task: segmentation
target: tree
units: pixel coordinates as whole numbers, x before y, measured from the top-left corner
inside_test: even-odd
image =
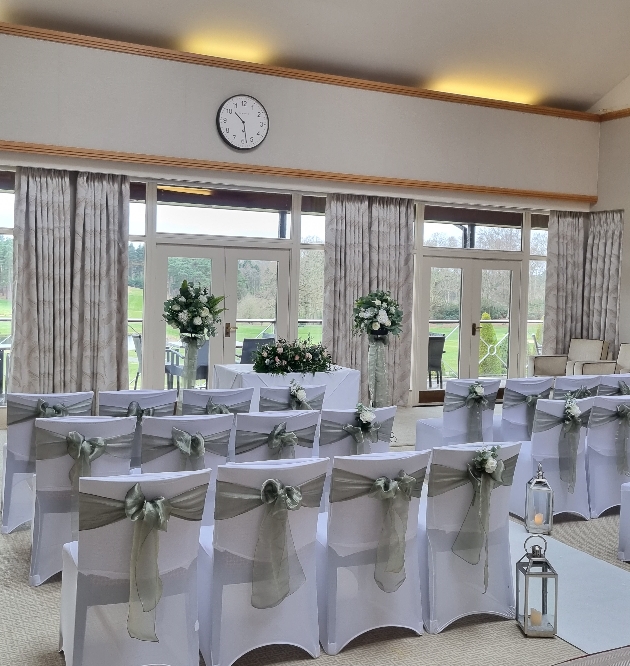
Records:
[[[504,374],[504,369],[498,356],[499,351],[497,348],[497,337],[493,324],[487,321],[491,319],[490,313],[484,312],[481,317],[479,356],[480,360],[479,369],[479,376],[500,376]]]

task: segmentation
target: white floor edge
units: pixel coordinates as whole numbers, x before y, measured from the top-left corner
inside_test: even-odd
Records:
[[[550,537],[546,538],[548,543],[547,558],[558,573],[558,636],[588,654],[630,645],[630,573],[562,543]],[[510,521],[510,542],[513,567],[524,553],[523,544],[528,535],[523,525]]]

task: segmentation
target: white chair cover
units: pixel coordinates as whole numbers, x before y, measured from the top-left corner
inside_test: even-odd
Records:
[[[421,501],[418,533],[424,626],[431,633],[438,633],[457,619],[477,613],[488,613],[514,618],[515,606],[509,539],[508,501],[510,489],[508,485],[499,485],[493,489],[490,496],[489,527],[486,535],[488,585],[485,591],[484,576],[486,555],[482,546],[477,564],[471,564],[453,551],[456,540],[471,506],[474,494],[472,483],[466,483],[441,494],[434,494],[432,475],[438,476],[438,466],[458,470],[465,477],[467,467],[479,445],[465,445],[434,449],[428,472],[428,493],[424,493]],[[499,456],[506,464],[506,472],[514,463],[514,458],[518,456],[520,443],[501,444]],[[503,482],[511,481],[508,473]]]
[[[621,505],[621,486],[630,480],[630,395],[624,396],[594,397],[586,438],[588,492],[591,518],[595,518],[611,507]],[[623,463],[618,457],[617,445],[626,449]],[[618,418],[617,406],[626,406],[621,410],[625,417]]]
[[[465,407],[451,411],[445,411],[442,418],[421,419],[416,422],[416,450],[423,450],[441,446],[467,443],[469,410]],[[489,408],[482,411],[482,433],[484,442],[493,442],[493,415],[496,395],[500,385],[500,380],[488,379],[479,379],[461,380],[447,380],[445,391],[445,402],[449,393],[461,397],[467,396],[471,384],[478,382],[483,385],[486,396],[489,402]]]
[[[277,412],[256,412],[236,415],[235,434],[230,446],[230,460],[238,462],[251,462],[282,458],[303,458],[318,457],[318,428],[320,415],[319,411],[281,411]],[[282,444],[276,440],[277,448],[272,448],[266,441],[274,430],[279,428],[281,432]],[[289,445],[291,439],[296,442],[294,446]],[[295,438],[291,438],[290,433],[294,433]],[[284,429],[281,424],[287,424]]]
[[[205,468],[211,469],[211,479],[206,499],[202,525],[209,525],[213,524],[214,492],[216,481],[216,470],[219,465],[226,463],[234,422],[234,416],[221,414],[212,416],[178,416],[157,418],[153,417],[145,417],[143,421],[142,440],[142,473],[174,472]],[[191,435],[199,434],[204,438],[205,450],[202,460],[192,460],[173,445],[173,428]]]
[[[292,409],[300,410],[304,410],[309,408],[298,404],[293,406],[290,393],[290,387],[260,387],[260,394],[259,411],[263,412],[268,411],[280,411]],[[307,385],[302,387],[306,394],[306,402],[311,409],[316,410],[321,410],[325,395],[326,389],[326,385]]]
[[[159,642],[131,638],[127,627],[130,593],[130,568],[134,523],[126,518],[95,529],[80,529],[78,541],[64,545],[61,602],[61,645],[67,666],[106,666],[134,664],[168,664],[172,666],[190,666],[198,664],[197,599],[197,561],[200,521],[192,519],[182,519],[171,513],[166,531],[158,531],[159,545],[158,572],[164,588],[156,609],[155,632]],[[89,495],[121,502],[137,482],[148,501],[161,497],[170,499],[209,483],[209,470],[192,472],[103,478],[81,478],[80,485],[81,495]]]
[[[319,656],[316,579],[316,537],[319,497],[316,505],[303,506],[298,510],[288,511],[288,522],[298,560],[304,575],[304,583],[273,608],[256,608],[252,606],[253,582],[253,565],[260,525],[267,509],[261,506],[224,520],[215,512],[215,527],[202,529],[199,559],[199,591],[200,648],[207,666],[230,666],[241,656],[256,648],[273,644],[291,644],[302,648],[314,657]],[[327,464],[326,460],[303,460],[272,461],[221,466],[218,471],[217,492],[219,498],[222,483],[236,484],[253,489],[260,489],[268,479],[276,479],[286,486],[300,486],[318,478],[322,486]],[[215,505],[218,513],[220,497]]]
[[[564,400],[568,392],[572,392],[586,389],[590,395],[579,395],[580,398],[595,396],[598,391],[598,387],[601,381],[602,377],[598,375],[577,375],[573,376],[560,376],[555,378],[554,390],[551,398],[557,400]]]
[[[47,402],[49,418],[54,418],[65,413],[75,416],[91,414],[94,394],[90,392],[47,394],[7,394],[7,441],[3,448],[4,470],[2,500],[2,533],[9,533],[32,519],[35,464],[35,451],[33,432],[35,418],[40,415],[45,407],[37,408],[40,401]],[[52,405],[58,406],[56,411]]]
[[[145,415],[157,417],[174,415],[177,401],[177,390],[171,390],[137,390],[103,391],[98,393],[98,414],[102,416],[113,416],[117,417],[133,415],[137,415],[137,425],[132,454],[131,465],[132,469],[141,468],[141,454],[142,414],[139,410],[147,410]]]
[[[625,373],[623,374],[618,374],[602,375],[600,378],[600,382],[598,388],[597,395],[600,396],[625,395],[630,394],[630,374]]]
[[[554,377],[533,377],[518,379],[507,379],[505,384],[502,411],[502,415],[494,414],[494,441],[498,442],[505,441],[531,441],[531,432],[535,410],[536,396],[542,399],[549,399],[554,381]]]
[[[182,389],[182,415],[198,415],[219,414],[224,412],[223,406],[231,413],[249,413],[254,392],[254,388],[241,388],[239,389]]]
[[[396,480],[402,471],[417,479],[416,491],[409,500],[401,496],[389,501],[369,496],[365,491],[345,501],[330,501],[328,514],[322,514],[318,527],[318,589],[320,640],[325,652],[335,655],[354,638],[372,629],[387,626],[406,627],[421,635],[423,625],[417,550],[417,522],[420,492],[431,451],[421,452],[381,453],[334,458],[333,500],[348,492],[356,475],[367,479],[363,486],[369,487],[369,481],[385,477]],[[388,518],[398,519],[398,515],[387,511],[394,511],[395,506],[390,503],[401,500],[406,514],[404,549],[404,567],[399,574],[386,573],[382,578],[376,570],[377,549]],[[389,588],[387,577],[397,577]]]
[[[558,445],[562,429],[560,424],[548,430],[536,432],[539,424],[535,423],[534,431],[531,442],[531,452],[529,478],[534,476],[539,463],[542,464],[545,477],[554,491],[554,515],[567,512],[576,514],[588,519],[590,515],[586,474],[586,427],[580,428],[579,442],[576,459],[576,477],[574,491],[569,493],[569,485],[560,478],[559,451]],[[562,400],[539,400],[537,406],[536,423],[541,419],[548,420],[549,416],[558,418],[562,416],[565,404]],[[582,413],[586,416],[593,404],[593,398],[576,400]],[[525,485],[521,488],[523,512],[525,499]],[[542,416],[537,412],[544,412]]]
[[[43,450],[53,442],[62,442],[70,432],[78,432],[86,438],[101,437],[109,442],[105,452],[91,462],[92,476],[129,475],[132,438],[135,428],[135,418],[89,417],[68,417],[70,418],[40,419],[35,420],[35,439],[37,447],[35,504],[33,521],[30,584],[36,586],[62,570],[62,548],[65,543],[75,540],[78,525],[77,508],[77,491],[70,479],[70,473],[76,461],[67,453],[57,457],[47,457]]]
[[[625,561],[630,561],[630,482],[622,484],[621,491],[621,502],[619,536],[619,542],[618,559]]]

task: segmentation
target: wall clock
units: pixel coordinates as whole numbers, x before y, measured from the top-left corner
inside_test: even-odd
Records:
[[[259,101],[249,95],[237,95],[229,98],[219,108],[216,120],[219,134],[228,145],[239,150],[250,150],[260,145],[267,135],[269,128],[269,120],[266,110]]]

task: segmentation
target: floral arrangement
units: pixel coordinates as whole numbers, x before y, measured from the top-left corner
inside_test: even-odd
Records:
[[[290,395],[294,398],[296,402],[301,403],[305,403],[307,398],[305,389],[299,384],[295,380],[291,380],[290,385]]]
[[[364,431],[370,431],[373,427],[373,423],[376,419],[376,415],[374,411],[361,403],[358,403],[356,409],[356,420],[359,427]]]
[[[364,332],[370,335],[400,335],[402,328],[402,321],[403,313],[397,301],[392,298],[390,292],[380,291],[375,291],[356,300],[353,312],[353,326],[354,332]]]
[[[207,288],[195,285],[184,280],[177,295],[164,302],[164,320],[171,326],[178,329],[182,338],[195,338],[200,340],[217,335],[216,327],[221,321],[220,314],[226,309],[217,307],[224,301],[224,296],[213,296]]]
[[[488,474],[493,474],[497,468],[498,462],[498,453],[501,447],[493,446],[490,448],[484,448],[476,452],[473,458],[472,463],[474,470],[480,473],[484,472]]]
[[[575,424],[580,424],[580,417],[582,413],[574,397],[570,396],[565,400],[565,404],[563,412],[563,422],[564,426],[569,427]]]
[[[260,346],[253,354],[253,368],[255,372],[272,374],[303,373],[330,372],[333,366],[331,356],[323,345],[313,343],[310,337],[305,340],[297,340],[292,342],[282,339],[270,344]]]

